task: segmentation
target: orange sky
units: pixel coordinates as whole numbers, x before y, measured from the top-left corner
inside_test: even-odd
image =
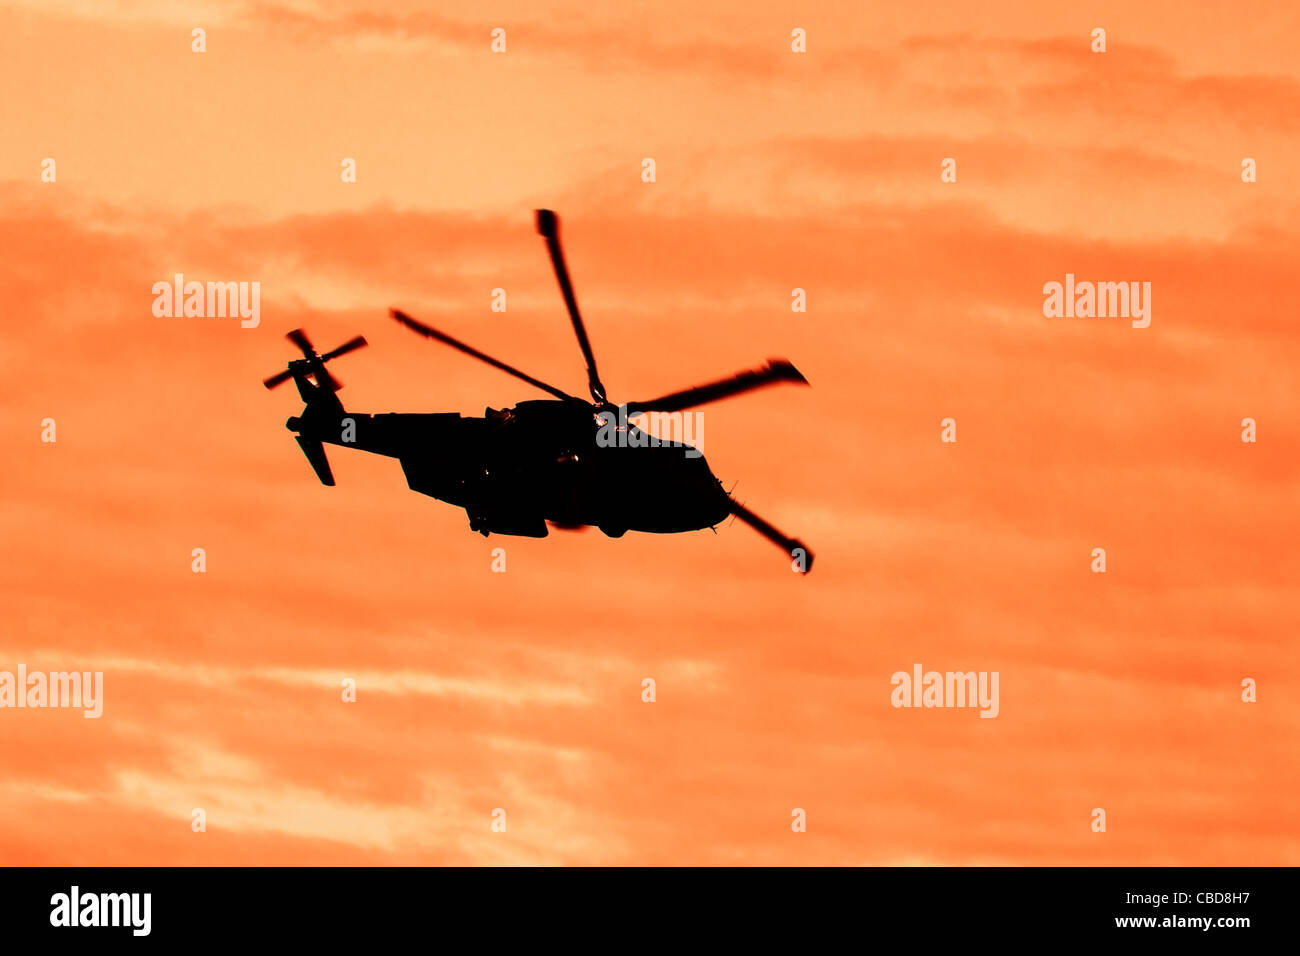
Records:
[[[1038,2],[951,4],[446,3],[298,0],[275,4],[10,0],[0,10],[3,420],[10,461],[0,474],[1,670],[104,670],[104,713],[0,709],[0,863],[1300,864],[1296,815],[1298,515],[1295,282],[1300,201],[1300,14],[1293,4],[1089,3],[1050,13]],[[645,398],[785,355],[814,387],[770,390],[706,407],[705,451],[713,471],[752,508],[817,551],[817,570],[800,580],[772,546],[741,525],[677,536],[554,533],[544,541],[471,534],[464,511],[408,491],[396,461],[333,450],[334,489],[318,484],[282,423],[302,408],[292,390],[259,385],[295,353],[282,334],[303,325],[322,349],[362,332],[371,346],[336,363],[349,410],[481,412],[542,394],[408,333],[385,316],[395,304],[572,392],[585,393],[583,368],[531,211],[554,207],[603,378],[615,399]],[[890,675],[913,667],[1000,672],[1000,714],[892,708]],[[1043,318],[1041,288],[1065,276],[1153,283],[1153,321]],[[152,316],[152,284],[173,276],[262,283],[261,322]],[[492,288],[508,289],[509,312],[489,311]],[[491,28],[507,29],[507,54],[490,53]],[[940,183],[942,158],[958,160],[958,182]],[[789,311],[793,287],[807,289],[807,314]],[[1092,548],[1107,549],[1108,573],[1090,572]],[[191,28],[207,29],[207,53],[191,53]],[[1257,419],[1258,443],[1240,441],[1242,418]],[[340,182],[342,158],[357,159],[358,182]],[[344,677],[358,680],[358,703],[339,700]],[[807,30],[807,54],[790,52],[792,28]],[[642,158],[657,159],[657,183],[640,182]],[[191,573],[192,548],[206,548],[208,572]],[[957,420],[957,444],[939,442],[945,417]],[[1240,701],[1244,677],[1258,681],[1258,703]],[[640,701],[642,678],[657,679],[658,701]],[[1097,26],[1108,30],[1106,54],[1088,50]],[[1246,156],[1258,160],[1258,183],[1240,181]],[[808,832],[790,832],[794,807],[807,810]],[[207,833],[191,832],[192,808],[206,809]],[[1091,832],[1092,808],[1106,808],[1107,832]],[[40,182],[43,158],[57,160],[57,182]],[[57,420],[57,443],[39,440],[44,418]]]

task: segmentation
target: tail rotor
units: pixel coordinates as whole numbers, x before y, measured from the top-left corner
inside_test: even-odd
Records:
[[[367,345],[366,339],[362,336],[357,336],[323,355],[316,352],[310,340],[302,329],[295,329],[285,336],[303,352],[303,358],[291,360],[284,370],[264,380],[264,386],[270,390],[292,378],[297,374],[310,375],[314,378],[318,386],[332,392],[338,391],[343,385],[325,367],[325,363]]]

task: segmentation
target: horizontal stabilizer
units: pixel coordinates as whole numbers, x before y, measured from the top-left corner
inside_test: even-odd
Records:
[[[335,481],[321,442],[301,435],[296,435],[294,437],[322,484],[328,486],[335,486]]]

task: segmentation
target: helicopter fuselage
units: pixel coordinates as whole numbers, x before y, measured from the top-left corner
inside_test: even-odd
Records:
[[[325,443],[399,459],[410,489],[466,509],[472,531],[538,537],[548,534],[548,522],[561,527],[595,526],[614,538],[629,530],[656,533],[675,533],[713,527],[731,515],[731,501],[699,452],[687,444],[658,443],[639,431],[614,443],[602,438],[601,422],[590,406],[557,400],[526,401],[504,410],[487,409],[481,418],[453,413],[385,413],[372,415],[345,411],[333,393],[320,391],[301,415],[287,421],[311,460],[310,444]]]

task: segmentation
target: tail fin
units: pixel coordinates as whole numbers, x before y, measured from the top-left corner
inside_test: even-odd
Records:
[[[334,486],[335,482],[332,472],[320,440],[297,435],[294,437],[322,484],[328,486]]]

